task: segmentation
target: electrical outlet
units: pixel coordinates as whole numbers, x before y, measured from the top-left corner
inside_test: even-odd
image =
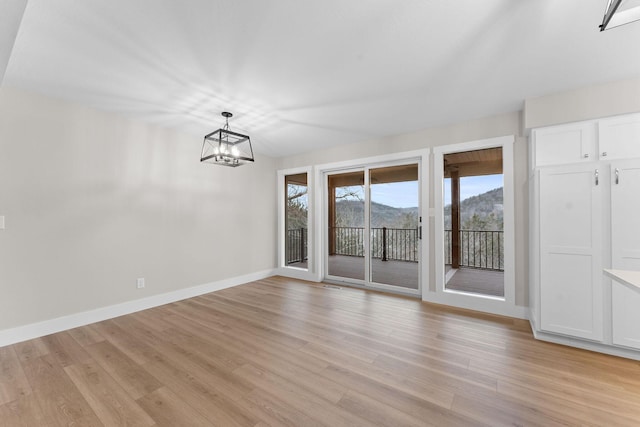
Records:
[[[0,216],[0,230],[6,229],[5,228],[5,218],[4,216]]]
[[[138,278],[137,281],[137,287],[138,289],[145,288],[145,279],[143,278]]]

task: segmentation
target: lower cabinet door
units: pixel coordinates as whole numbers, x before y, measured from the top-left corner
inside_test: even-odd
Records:
[[[633,290],[622,284],[612,281],[612,303],[613,335],[613,344],[640,350],[640,292]]]

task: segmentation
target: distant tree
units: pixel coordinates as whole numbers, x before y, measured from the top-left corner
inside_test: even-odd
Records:
[[[288,184],[287,187],[287,204],[286,211],[287,227],[289,230],[307,228],[308,214],[307,186]]]
[[[474,214],[466,220],[461,225],[461,229],[466,230],[489,231],[499,231],[503,229],[503,223],[502,218],[498,218],[495,213],[491,213],[488,215],[482,215]]]
[[[463,200],[460,207],[460,229],[463,230],[460,235],[461,253],[460,253],[462,265],[486,268],[502,269],[504,265],[504,242],[502,233],[489,233],[493,231],[500,231],[504,230],[502,188],[498,188],[482,194]],[[444,209],[445,230],[451,230],[451,205],[447,205]],[[445,240],[445,247],[446,253],[450,254],[449,240]]]
[[[335,196],[336,206],[336,210],[335,227],[363,227],[364,203],[363,197],[364,193],[364,186],[348,186],[346,187],[337,187]]]
[[[419,224],[418,216],[418,212],[404,212],[398,222],[398,227],[393,228],[412,229],[417,228]]]

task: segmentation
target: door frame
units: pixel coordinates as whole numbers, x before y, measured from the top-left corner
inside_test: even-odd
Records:
[[[515,214],[514,191],[514,147],[515,139],[514,135],[499,137],[434,147],[434,162],[433,167],[435,224],[434,228],[435,272],[435,293],[431,292],[424,300],[448,305],[510,316],[520,317],[515,302]],[[503,151],[503,177],[504,181],[503,194],[504,216],[504,298],[454,291],[445,289],[443,191],[444,167],[443,163],[445,154],[465,151],[469,151],[501,147]]]
[[[317,267],[316,260],[314,253],[315,248],[314,243],[316,235],[314,222],[315,220],[314,202],[315,204],[314,191],[314,179],[313,168],[309,166],[306,167],[294,168],[277,171],[278,198],[278,202],[277,247],[277,272],[281,275],[306,280],[315,280]],[[307,173],[307,202],[308,206],[307,217],[307,248],[308,254],[307,269],[289,266],[285,263],[285,200],[286,196],[285,189],[285,176],[299,174],[301,173]]]
[[[361,287],[368,287],[367,285],[370,281],[370,272],[367,267],[370,259],[369,249],[369,236],[367,232],[369,225],[369,197],[366,190],[368,186],[369,181],[366,167],[356,167],[343,169],[324,171],[322,178],[322,185],[325,196],[323,199],[321,219],[322,225],[322,232],[323,250],[327,250],[329,245],[327,232],[329,223],[327,215],[329,209],[328,196],[328,182],[329,176],[345,173],[362,172],[363,176],[363,184],[365,188],[364,195],[364,200],[363,219],[364,223],[363,242],[364,264],[365,268],[364,275],[364,279],[349,278],[329,275],[328,270],[328,264],[329,258],[326,253],[323,253],[323,262],[322,267],[323,277],[325,280],[337,283],[346,283]]]
[[[315,236],[323,236],[315,240],[315,265],[323,267],[316,270],[316,281],[328,281],[360,287],[414,296],[424,296],[426,285],[429,275],[428,267],[429,261],[429,232],[428,219],[429,191],[429,163],[430,149],[417,150],[319,165],[314,167],[315,175],[314,179],[315,187],[315,218],[321,219],[315,222]],[[365,270],[365,281],[347,280],[327,275],[327,269],[328,257],[326,253],[328,244],[326,231],[328,226],[327,210],[328,184],[328,174],[359,170],[365,170],[365,186],[368,182],[368,168],[391,166],[395,164],[408,164],[414,162],[419,163],[419,188],[420,214],[423,220],[422,239],[420,243],[420,264],[418,290],[404,290],[400,287],[369,282],[370,272]],[[365,197],[365,226],[368,230],[369,216],[370,195],[366,192]],[[367,261],[369,258],[369,245],[365,245],[365,265],[368,269]],[[368,234],[365,238],[366,243],[369,239]]]

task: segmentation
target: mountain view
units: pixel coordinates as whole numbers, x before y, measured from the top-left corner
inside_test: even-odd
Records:
[[[460,202],[460,219],[461,229],[466,230],[479,230],[496,231],[503,230],[503,188],[500,187],[476,196],[470,197]],[[451,204],[444,206],[444,215],[445,229],[451,229]]]
[[[419,215],[417,207],[401,208],[397,208],[374,202],[371,205],[372,214],[371,227],[376,228],[386,227],[389,228],[416,228],[418,225],[418,219]],[[364,227],[364,202],[356,200],[341,200],[336,203],[336,226],[341,227]]]
[[[503,189],[500,187],[466,199],[461,202],[461,229],[486,230],[503,230]],[[378,228],[384,226],[390,228],[414,228],[418,226],[419,213],[417,207],[397,208],[373,202],[371,206],[372,212],[372,228]],[[364,227],[364,202],[356,200],[341,200],[336,203],[336,227]],[[451,204],[444,206],[445,229],[451,229]]]

